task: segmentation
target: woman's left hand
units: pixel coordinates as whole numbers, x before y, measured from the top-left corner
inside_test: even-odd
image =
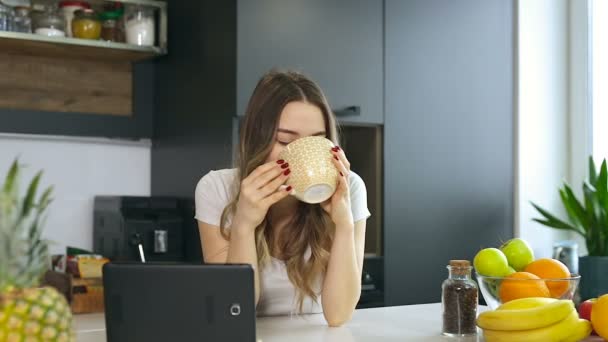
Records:
[[[354,225],[351,207],[349,183],[348,179],[350,171],[350,164],[343,151],[340,147],[336,146],[330,150],[333,156],[332,160],[339,173],[338,180],[335,193],[333,194],[331,198],[321,204],[322,208],[327,212],[338,229],[345,228],[353,228]]]

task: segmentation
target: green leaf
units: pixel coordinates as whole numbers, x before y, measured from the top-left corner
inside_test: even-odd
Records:
[[[531,203],[533,206],[540,214],[544,216],[546,220],[536,219],[532,219],[535,221],[544,225],[559,229],[564,229],[571,230],[577,232],[585,237],[584,231],[565,222],[554,216],[544,209],[532,202]]]
[[[608,173],[606,164],[606,160],[604,160],[601,165],[600,172],[597,179],[597,183],[595,185],[597,195],[600,203],[603,207],[608,209]]]
[[[589,221],[598,221],[599,213],[597,210],[598,209],[596,204],[597,200],[595,195],[596,189],[587,181],[583,181],[583,190],[585,209]]]
[[[35,219],[34,219],[30,225],[27,235],[31,245],[35,243],[40,239],[41,233],[39,223],[39,219],[40,215],[38,214]]]
[[[571,222],[579,228],[585,226],[581,223],[584,222],[577,215],[576,211],[571,204],[567,194],[565,190],[560,189],[559,194],[567,214]]]
[[[567,209],[570,208],[584,231],[590,224],[585,209],[582,205],[578,200],[570,187],[566,184],[564,184],[564,190],[559,192],[561,196],[562,192],[566,195],[562,197],[563,204]]]
[[[595,241],[588,236],[585,239],[588,252],[589,256],[597,256],[598,254],[597,250],[598,252],[597,244],[594,242]]]
[[[534,218],[532,220],[546,226],[557,229],[574,231],[584,237],[585,237],[585,234],[579,230],[569,225],[562,221],[545,220],[541,219]]]
[[[591,184],[591,185],[595,186],[597,181],[597,174],[595,168],[595,164],[592,156],[589,156],[589,181]]]
[[[53,186],[49,186],[43,193],[39,201],[39,209],[40,211],[44,211],[52,201],[51,194],[52,196]]]
[[[42,171],[39,171],[35,176],[31,182],[26,193],[26,195],[23,201],[22,210],[22,217],[27,217],[35,204],[34,202],[36,194],[42,174]]]
[[[16,181],[18,177],[19,172],[19,168],[18,159],[15,159],[12,164],[6,177],[3,189],[3,192],[7,194],[14,194],[16,191],[17,182]]]

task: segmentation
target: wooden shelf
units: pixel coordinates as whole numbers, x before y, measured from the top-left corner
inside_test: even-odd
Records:
[[[139,46],[130,44],[62,37],[49,37],[35,34],[0,31],[0,91],[4,96],[0,97],[0,109],[27,110],[62,113],[85,113],[124,116],[128,117],[133,115],[133,63],[167,54],[167,2],[152,0],[117,0],[120,2],[145,5],[155,10],[156,20],[157,46]],[[102,4],[103,0],[89,0],[93,3]]]
[[[152,58],[166,54],[166,48],[131,45],[123,43],[108,42],[97,40],[91,40],[71,38],[55,37],[48,37],[35,34],[0,31],[0,52],[5,53],[23,55],[70,59],[100,60],[130,62],[134,62]]]

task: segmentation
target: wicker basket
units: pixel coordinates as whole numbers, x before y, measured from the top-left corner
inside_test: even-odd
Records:
[[[71,306],[72,312],[77,314],[82,313],[93,313],[104,312],[104,292],[101,279],[87,279],[73,278],[72,285],[72,299]]]
[[[58,291],[64,295],[71,306],[72,312],[76,314],[85,313],[95,313],[104,312],[104,296],[102,278],[83,279],[74,277],[70,274],[52,271],[48,271],[45,275],[42,283],[43,285],[55,287]]]

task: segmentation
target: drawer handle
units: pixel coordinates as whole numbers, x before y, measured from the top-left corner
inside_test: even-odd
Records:
[[[349,106],[342,109],[337,110],[333,110],[336,117],[355,116],[360,116],[361,112],[361,110],[360,106]]]

